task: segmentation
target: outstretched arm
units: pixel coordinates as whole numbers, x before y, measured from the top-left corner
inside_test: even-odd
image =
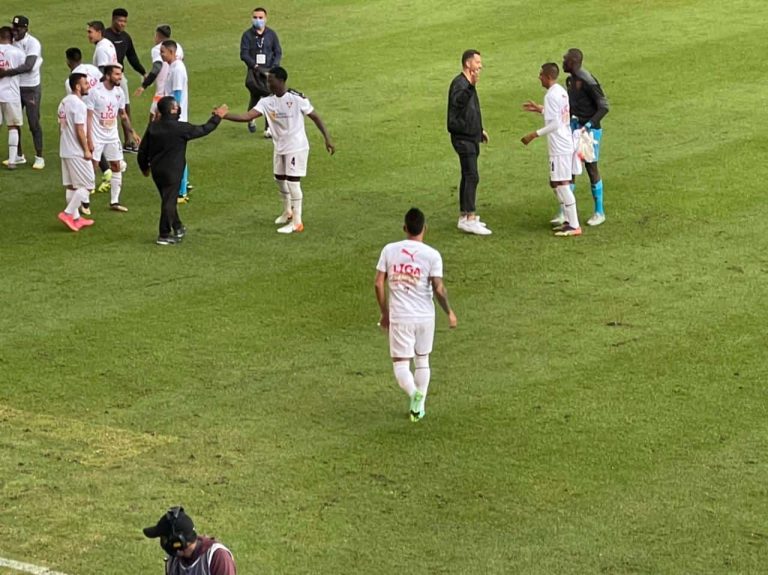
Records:
[[[189,128],[185,135],[186,139],[189,140],[200,138],[207,135],[215,130],[218,126],[223,118],[227,115],[228,111],[227,105],[223,105],[213,110],[213,114],[206,124],[202,125],[195,125],[187,124]]]
[[[223,119],[235,122],[249,122],[263,115],[255,109],[250,109],[247,113],[243,114],[232,114],[228,113],[222,117]]]
[[[313,111],[308,114],[309,119],[310,117],[322,134],[325,140],[325,145],[326,149],[332,156],[335,152],[335,147],[332,142],[325,126],[323,122],[314,110]]]
[[[448,316],[449,327],[454,329],[457,325],[457,318],[448,301],[447,295],[447,291],[441,278],[437,277],[430,277],[430,278],[435,296],[439,304]]]

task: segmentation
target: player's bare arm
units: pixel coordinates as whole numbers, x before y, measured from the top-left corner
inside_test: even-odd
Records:
[[[83,156],[85,160],[92,160],[92,152],[89,146],[89,140],[87,136],[86,130],[86,126],[82,124],[76,124],[75,128],[78,140],[84,152]]]
[[[87,112],[87,122],[86,131],[87,143],[87,147],[92,153],[94,149],[93,136],[93,119],[94,111],[89,109]]]
[[[529,143],[538,137],[538,135],[536,131],[534,131],[524,136],[521,140],[522,143],[527,146]]]
[[[375,278],[375,292],[377,301],[380,309],[381,315],[379,322],[379,326],[385,330],[389,328],[389,313],[386,294],[386,281],[387,275],[385,272],[377,271]]]
[[[332,155],[335,153],[335,147],[332,142],[325,126],[323,122],[319,116],[314,111],[308,114],[308,116],[315,124],[324,137],[326,150]]]
[[[243,114],[234,114],[226,113],[222,118],[225,120],[236,122],[249,122],[258,118],[262,116],[262,113],[254,109],[250,109],[247,113]]]
[[[447,291],[441,278],[435,277],[430,277],[430,281],[432,285],[434,294],[440,306],[448,316],[449,327],[454,329],[457,325],[457,318],[448,301]]]
[[[131,124],[130,119],[124,109],[119,109],[119,115],[123,129],[127,133],[132,134],[133,139],[136,144],[140,144],[141,138],[137,132],[133,128]]]
[[[523,110],[530,112],[537,113],[543,113],[544,106],[536,103],[531,100],[529,100],[523,104]]]

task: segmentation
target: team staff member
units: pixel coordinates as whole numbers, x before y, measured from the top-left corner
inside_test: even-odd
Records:
[[[270,95],[266,75],[272,68],[280,66],[282,55],[282,49],[277,35],[274,30],[266,26],[267,18],[267,12],[265,8],[260,7],[254,9],[252,13],[252,26],[242,34],[240,48],[240,59],[247,65],[247,72],[245,84],[250,93],[249,110],[253,109],[260,98]],[[271,133],[266,116],[264,138],[271,138]],[[248,124],[248,128],[251,133],[256,132],[256,122],[251,120]]]
[[[183,507],[172,507],[155,525],[143,529],[144,535],[149,538],[159,538],[161,547],[167,555],[165,570],[165,575],[236,575],[236,568],[233,556],[230,550],[215,539],[204,535],[198,535],[195,529],[193,520],[185,513]]]
[[[449,88],[447,122],[447,126],[453,147],[460,159],[461,175],[459,190],[461,212],[457,227],[462,231],[478,235],[488,235],[492,233],[480,220],[476,214],[476,192],[479,181],[478,160],[481,142],[488,143],[488,134],[483,128],[480,106],[476,88],[483,67],[480,53],[476,50],[465,50],[462,56],[462,72],[454,78]]]
[[[206,124],[198,126],[179,120],[179,106],[173,96],[165,96],[157,103],[158,120],[149,125],[140,145],[137,160],[142,173],[146,176],[151,175],[161,197],[161,212],[157,245],[172,245],[177,243],[184,237],[186,230],[179,218],[177,208],[177,198],[186,164],[187,141],[202,137],[214,131],[228,111],[227,105],[216,108]]]
[[[115,8],[112,13],[111,26],[104,31],[104,37],[111,41],[115,47],[118,63],[125,69],[124,60],[127,58],[132,68],[144,78],[147,72],[141,63],[135,49],[132,38],[125,30],[127,25],[128,13],[124,8]],[[125,100],[125,112],[130,120],[130,95],[127,76],[123,75],[121,86]],[[124,151],[130,153],[137,153],[138,147],[130,132],[126,133],[124,125]]]
[[[594,215],[587,220],[588,226],[596,226],[601,224],[606,220],[603,204],[603,183],[599,172],[598,165],[602,128],[601,123],[602,119],[609,111],[608,101],[598,81],[592,74],[582,67],[583,57],[582,51],[577,48],[572,48],[563,56],[563,70],[571,75],[566,79],[566,86],[569,96],[571,113],[575,118],[572,126],[572,130],[584,129],[588,130],[594,138],[594,162],[584,162],[589,177],[594,204]]]

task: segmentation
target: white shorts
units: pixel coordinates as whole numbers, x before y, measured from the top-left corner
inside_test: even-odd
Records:
[[[62,182],[65,187],[77,189],[84,188],[89,191],[95,189],[95,178],[93,165],[91,161],[83,158],[61,158],[62,176]]]
[[[4,124],[7,126],[23,126],[23,117],[21,101],[18,102],[0,102],[0,125]]]
[[[96,141],[94,142],[93,159],[98,162],[103,156],[107,161],[114,162],[123,160],[123,156],[122,147],[119,141],[117,142],[103,143]]]
[[[573,178],[573,172],[574,155],[557,155],[557,156],[549,156],[550,172],[549,182],[556,182],[560,181],[567,182],[571,182]]]
[[[415,323],[390,323],[389,330],[389,334],[390,354],[391,358],[400,358],[407,359],[412,358],[416,355],[427,355],[431,353],[434,339],[435,321],[430,321]]]
[[[126,69],[122,69],[124,73],[121,82],[121,88],[123,92],[125,101],[124,104],[129,106],[130,102],[130,93],[127,76],[125,74]]]
[[[281,155],[275,153],[273,157],[273,174],[278,175],[301,177],[306,176],[309,149],[297,152]]]

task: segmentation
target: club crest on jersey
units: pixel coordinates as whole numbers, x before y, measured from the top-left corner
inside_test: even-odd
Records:
[[[292,101],[290,101],[286,102],[286,103],[289,109],[292,107],[293,103]]]

